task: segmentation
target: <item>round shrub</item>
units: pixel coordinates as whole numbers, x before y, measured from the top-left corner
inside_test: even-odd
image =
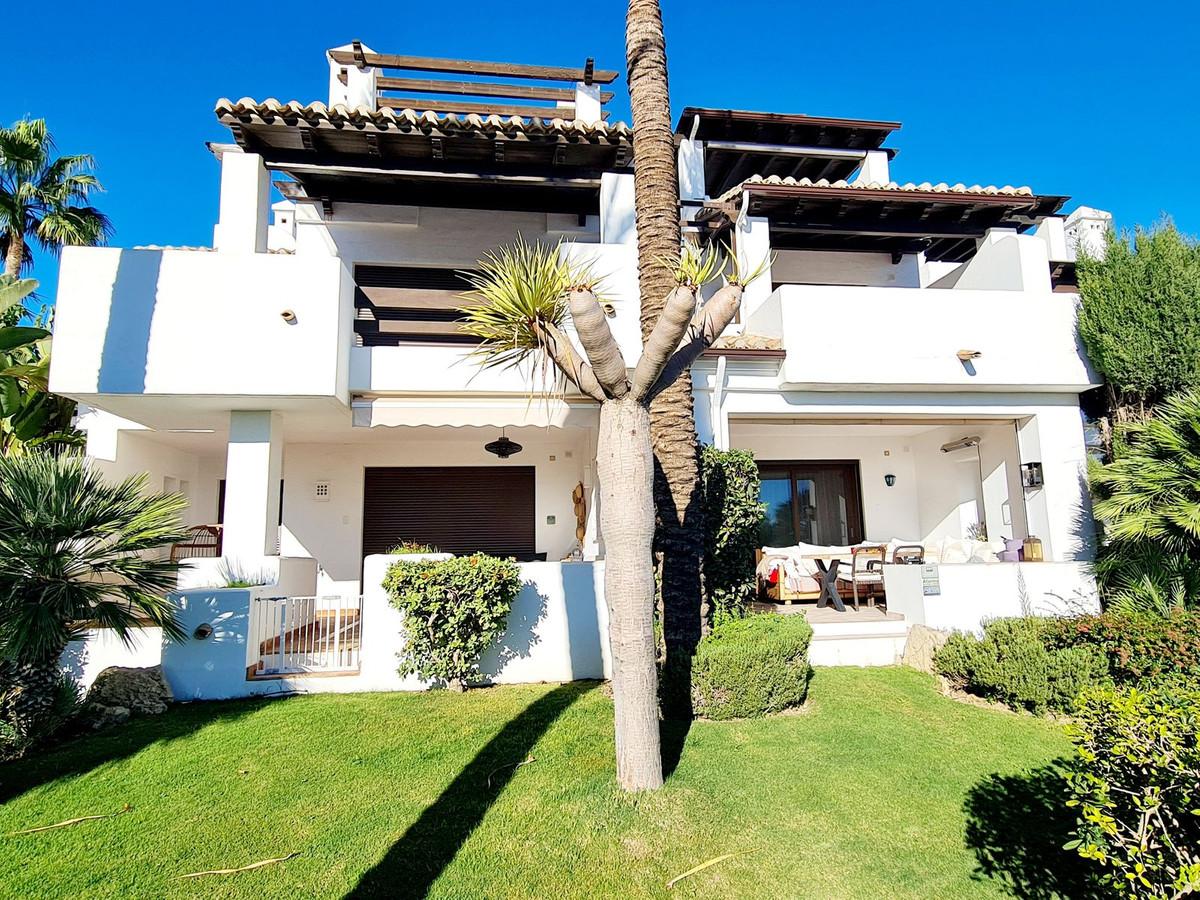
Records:
[[[461,690],[465,683],[477,677],[480,657],[505,628],[512,605],[521,588],[520,570],[513,560],[477,554],[437,561],[399,561],[389,568],[383,584],[394,606],[404,613],[407,644],[399,669],[401,675],[416,674],[425,679],[444,681],[452,688]]]
[[[699,643],[692,665],[692,695],[694,712],[699,716],[714,719],[757,717],[800,704],[805,698],[810,671],[808,650],[813,631],[802,615],[762,614],[724,621]]]

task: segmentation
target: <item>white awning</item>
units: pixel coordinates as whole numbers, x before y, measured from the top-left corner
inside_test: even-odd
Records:
[[[484,399],[467,401],[433,398],[376,398],[355,400],[353,404],[353,425],[357,427],[417,427],[518,427],[525,426],[594,428],[598,422],[599,406],[591,402],[544,398]]]

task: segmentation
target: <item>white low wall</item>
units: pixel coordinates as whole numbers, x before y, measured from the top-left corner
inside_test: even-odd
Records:
[[[403,615],[391,605],[381,582],[397,556],[377,555],[365,558],[360,664],[357,674],[332,676],[317,675],[247,680],[247,667],[255,662],[248,640],[251,597],[278,595],[276,587],[242,589],[197,588],[173,593],[187,637],[183,642],[166,644],[163,651],[163,671],[178,700],[205,700],[288,692],[350,692],[423,690],[430,685],[415,677],[401,677],[397,671],[404,644]],[[497,683],[535,683],[608,678],[611,672],[607,611],[603,594],[604,562],[557,563],[520,563],[523,585],[510,614],[506,630],[480,662],[483,677]],[[204,622],[213,626],[213,635],[200,641],[192,633]]]
[[[922,566],[887,565],[884,569],[888,611],[904,614],[907,624],[921,624],[940,629],[980,633],[985,620],[1024,615],[1063,615],[1099,612],[1100,604],[1094,578],[1087,564],[1073,562],[938,564],[939,595],[923,596]]]
[[[73,677],[85,692],[102,671],[110,667],[151,667],[161,663],[162,647],[162,630],[156,626],[136,630],[131,634],[129,646],[125,644],[111,628],[91,628],[84,639],[70,642],[60,659],[62,669]]]

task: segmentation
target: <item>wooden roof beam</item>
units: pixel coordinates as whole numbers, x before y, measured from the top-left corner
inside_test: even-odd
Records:
[[[339,64],[365,65],[370,67],[468,74],[473,75],[510,77],[536,80],[585,82],[587,68],[560,67],[455,59],[421,57],[391,54],[365,53],[358,55],[353,51],[331,50],[328,55]],[[591,83],[609,84],[617,78],[619,73],[611,70],[592,70]]]
[[[559,101],[573,102],[575,98],[575,89],[491,82],[444,81],[432,79],[400,78],[380,76],[376,82],[378,90],[448,94],[467,96],[500,97],[515,99]],[[610,91],[603,91],[600,96],[602,103],[608,103],[615,95]]]
[[[428,98],[413,98],[379,97],[378,106],[399,109],[428,110],[440,112],[469,114],[532,117],[547,119],[559,118],[569,120],[574,118],[574,106],[564,107],[539,107],[504,104],[493,104],[451,100],[447,101]]]

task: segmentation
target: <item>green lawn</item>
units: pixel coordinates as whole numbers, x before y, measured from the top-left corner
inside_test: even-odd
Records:
[[[1013,884],[1027,895],[1047,896],[1066,882],[1070,857],[1057,858],[1062,825],[1042,808],[1057,784],[1043,767],[1070,750],[1060,728],[1041,720],[962,705],[937,694],[932,678],[905,669],[817,670],[805,711],[764,720],[693,724],[663,791],[631,798],[614,790],[610,703],[600,685],[506,687],[455,693],[328,696],[188,706],[0,769],[0,892],[9,897],[302,897],[381,896],[489,897],[980,897],[1004,895]],[[123,808],[133,809],[117,817],[27,836],[10,836],[15,830]],[[183,880],[182,873],[238,866],[291,853],[295,859],[236,875]],[[667,890],[667,880],[718,854],[754,850],[720,863]]]

